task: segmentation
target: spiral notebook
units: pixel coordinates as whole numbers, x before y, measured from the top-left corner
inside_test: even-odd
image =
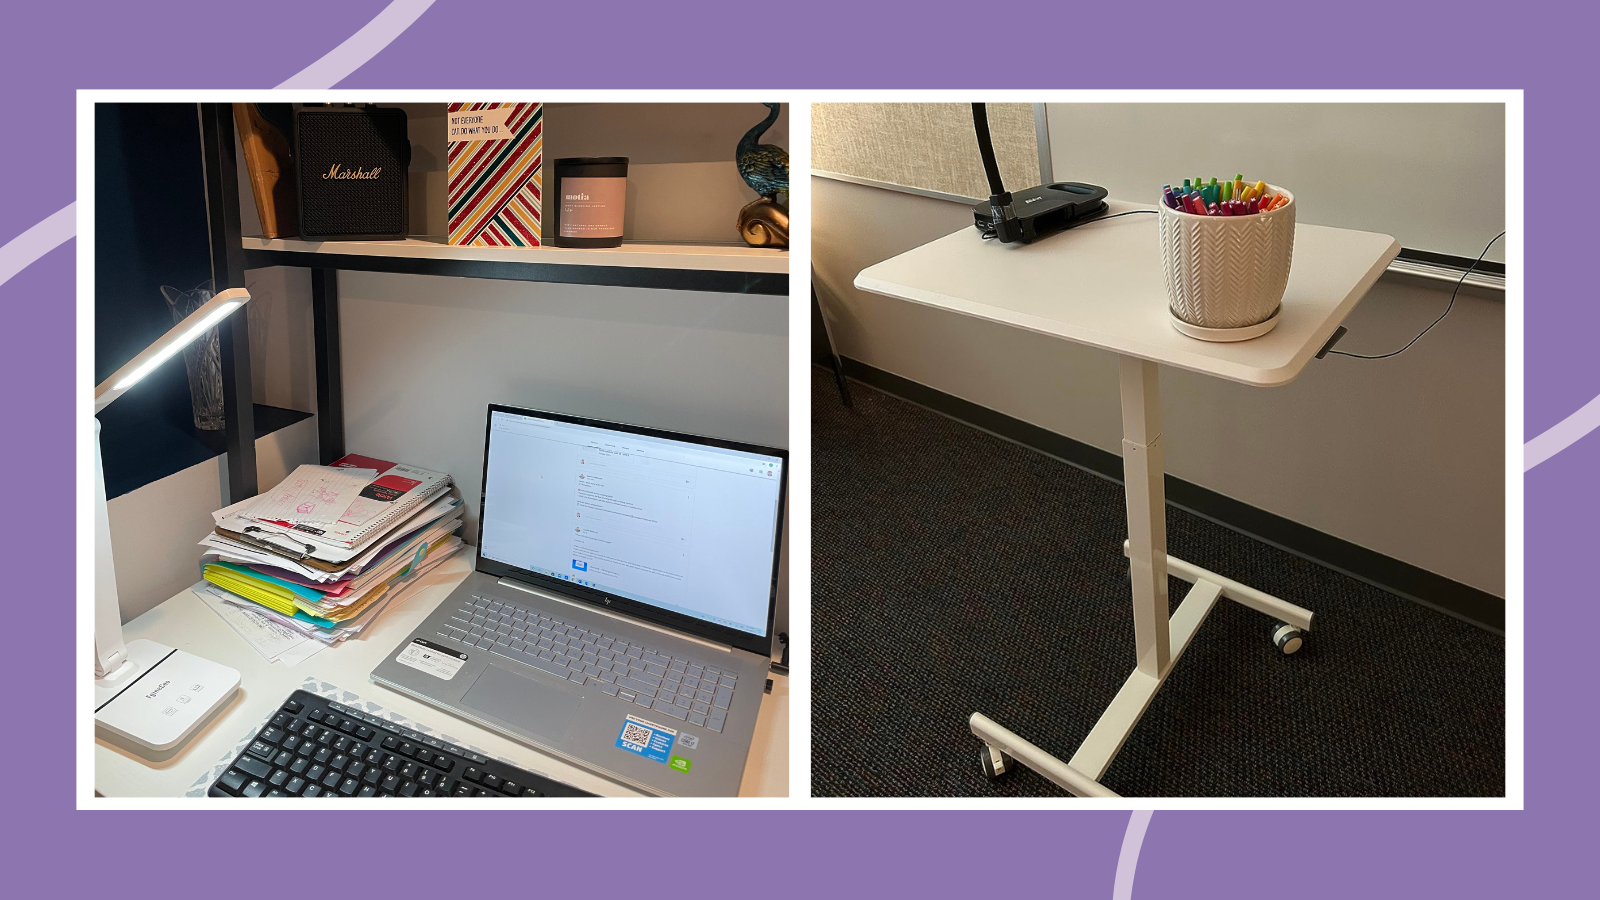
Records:
[[[337,520],[325,526],[250,517],[245,511],[229,515],[216,522],[217,533],[322,568],[331,565],[338,568],[363,551],[374,540],[381,538],[452,487],[452,479],[448,474],[362,457],[348,456],[334,463],[332,467],[371,469],[378,474],[360,490]]]

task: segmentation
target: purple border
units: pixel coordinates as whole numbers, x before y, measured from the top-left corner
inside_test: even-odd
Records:
[[[99,815],[72,812],[74,666],[63,653],[74,604],[58,573],[72,570],[74,521],[59,486],[73,483],[74,244],[64,245],[0,286],[6,317],[0,383],[5,384],[3,450],[13,510],[5,547],[26,569],[6,579],[10,601],[26,605],[31,636],[10,646],[6,663],[40,678],[42,705],[13,702],[3,748],[10,887],[18,896],[185,893],[184,886],[253,894],[414,886],[434,894],[539,884],[585,889],[623,864],[663,874],[662,892],[696,897],[741,888],[758,894],[971,895],[1021,891],[1059,896],[1109,896],[1127,814],[860,812],[522,815],[432,818],[426,831],[395,813],[311,819],[295,813],[244,823],[182,813]],[[591,43],[561,37],[592,31],[594,9],[475,0],[443,0],[345,83],[349,87],[985,87],[1496,87],[1525,89],[1528,196],[1527,433],[1536,435],[1600,393],[1592,345],[1599,320],[1582,206],[1556,200],[1594,175],[1593,12],[1554,22],[1536,12],[1579,5],[1454,3],[1429,13],[1365,0],[1303,11],[1280,4],[1242,3],[1221,14],[1189,4],[1105,4],[1087,8],[1025,1],[1006,8],[1006,22],[1056,22],[1102,38],[1051,78],[984,69],[969,36],[981,13],[969,4],[709,4],[614,3],[604,8],[609,44],[598,58]],[[1136,896],[1553,896],[1578,893],[1595,828],[1582,813],[1597,794],[1589,760],[1595,716],[1585,638],[1596,633],[1597,607],[1587,572],[1600,438],[1585,438],[1526,477],[1528,632],[1547,635],[1527,660],[1527,811],[1502,813],[1156,813],[1140,856]],[[78,87],[270,87],[317,59],[385,7],[382,1],[255,4],[23,2],[0,12],[0,86],[12,112],[0,128],[0,246],[71,201],[74,193],[73,92]],[[1238,24],[1293,61],[1287,70],[1242,51],[1160,53],[1161,40],[1128,41],[1159,23]],[[478,52],[472,38],[507,34],[504,47]],[[691,866],[701,840],[711,847],[710,866]]]

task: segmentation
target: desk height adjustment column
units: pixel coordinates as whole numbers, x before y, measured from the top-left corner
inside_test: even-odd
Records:
[[[1167,622],[1168,601],[1163,450],[1160,442],[1162,429],[1159,392],[1159,367],[1153,362],[1125,356],[1119,358],[1122,414],[1124,426],[1123,451],[1126,501],[1129,531],[1129,559],[1135,627],[1138,671],[1154,678],[1163,678],[1171,663],[1171,645]]]

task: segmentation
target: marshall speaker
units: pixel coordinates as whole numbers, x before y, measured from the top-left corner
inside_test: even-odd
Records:
[[[314,106],[301,109],[295,115],[295,157],[299,203],[300,236],[309,240],[394,240],[408,238],[408,168],[411,155],[405,110],[391,108]]]

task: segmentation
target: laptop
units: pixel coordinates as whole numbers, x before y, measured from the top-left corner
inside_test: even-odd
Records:
[[[770,664],[787,471],[785,450],[502,405],[489,405],[475,571],[371,674],[374,681],[643,792],[666,796],[733,796],[739,791]]]

